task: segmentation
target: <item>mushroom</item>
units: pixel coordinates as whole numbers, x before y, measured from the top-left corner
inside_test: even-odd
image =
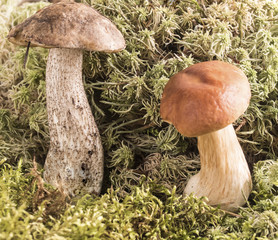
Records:
[[[29,45],[50,48],[47,62],[46,73],[46,95],[48,118],[50,137],[50,148],[45,163],[44,179],[49,183],[57,187],[70,197],[80,193],[94,193],[99,194],[101,190],[103,175],[103,164],[104,158],[100,135],[90,108],[84,89],[82,79],[82,50],[112,52],[116,52],[125,48],[125,42],[123,36],[116,27],[106,18],[101,15],[91,7],[80,3],[62,1],[58,3],[47,6],[11,30],[8,36],[10,42],[23,46]]]
[[[238,68],[231,64],[219,61],[209,61],[195,64],[183,70],[171,77],[165,87],[161,101],[160,113],[163,120],[173,124],[178,131],[183,135],[189,137],[197,137],[198,141],[198,148],[200,155],[201,167],[200,172],[190,178],[184,190],[184,194],[193,194],[199,197],[206,196],[210,205],[217,206],[224,210],[233,211],[244,205],[251,191],[252,183],[249,169],[244,154],[238,141],[232,123],[247,109],[251,95],[248,80],[242,71]]]

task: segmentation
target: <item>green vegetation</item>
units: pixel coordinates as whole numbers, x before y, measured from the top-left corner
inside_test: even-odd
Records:
[[[122,197],[118,194],[118,190],[110,189],[104,194],[99,197],[87,195],[67,203],[64,198],[51,189],[41,189],[40,178],[34,174],[34,168],[31,174],[26,174],[22,168],[22,160],[15,170],[7,164],[2,164],[0,183],[0,239],[116,239],[253,239],[278,239],[278,217],[277,174],[278,162],[268,161],[256,165],[255,185],[252,200],[248,207],[241,209],[239,213],[231,215],[209,206],[201,200],[190,196],[183,198],[180,194],[176,194],[176,187],[170,191],[160,184],[143,180],[138,186],[131,186],[130,194]]]
[[[66,199],[49,186],[44,186],[41,181],[42,166],[48,150],[49,139],[45,98],[45,69],[48,50],[31,47],[26,68],[22,68],[26,49],[12,45],[5,38],[11,27],[21,22],[48,3],[27,3],[17,8],[17,2],[12,0],[0,0],[0,176],[0,239],[278,239],[278,233],[278,87],[278,2],[268,0],[256,1],[252,0],[198,1],[194,0],[182,1],[96,0],[83,2],[91,5],[114,22],[123,34],[127,43],[126,49],[116,54],[86,52],[84,58],[84,79],[86,92],[100,130],[105,152],[105,182],[102,196],[80,196],[71,200]],[[234,125],[248,162],[252,170],[254,188],[247,205],[234,215],[208,206],[201,200],[191,196],[184,198],[181,194],[189,176],[197,172],[199,167],[196,139],[183,137],[170,125],[161,121],[159,114],[160,97],[170,76],[192,64],[213,59],[221,60],[235,64],[245,72],[251,84],[252,97],[248,110]],[[38,163],[38,171],[33,163],[34,157]]]

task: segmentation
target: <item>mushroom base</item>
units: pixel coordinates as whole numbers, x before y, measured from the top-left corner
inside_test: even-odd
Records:
[[[46,85],[47,105],[50,139],[50,148],[46,159],[45,166],[44,179],[68,195],[73,196],[80,193],[94,193],[99,194],[101,190],[103,175],[103,151],[99,132],[94,120],[84,89],[82,81],[82,50],[52,48],[49,53],[46,72]]]
[[[250,172],[244,155],[241,147],[237,139],[233,126],[229,124],[226,128],[207,134],[198,137],[198,148],[200,153],[201,167],[201,171],[190,179],[184,191],[184,194],[190,194],[192,193],[198,197],[204,196],[208,198],[208,204],[214,206],[218,206],[222,209],[230,211],[236,211],[239,207],[244,205],[252,189],[252,184]]]

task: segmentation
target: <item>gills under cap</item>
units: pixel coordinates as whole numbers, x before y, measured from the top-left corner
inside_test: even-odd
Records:
[[[166,85],[162,96],[161,103],[160,112],[162,119],[173,124],[182,135],[190,137],[194,137],[206,134],[223,128],[235,121],[247,109],[251,95],[249,83],[243,71],[231,64],[219,61],[210,61],[195,64],[185,69],[171,77],[169,81]]]
[[[92,51],[116,52],[125,48],[125,41],[121,33],[112,22],[92,8],[84,4],[79,3],[62,1],[62,2],[50,5],[40,10],[35,14],[27,19],[22,23],[13,28],[10,32],[8,36],[9,41],[15,44],[27,46],[30,41],[31,46],[36,46],[48,48],[71,48],[84,49]]]

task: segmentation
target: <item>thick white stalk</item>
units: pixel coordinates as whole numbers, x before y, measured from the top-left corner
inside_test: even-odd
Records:
[[[200,153],[201,171],[190,179],[184,191],[185,194],[194,193],[197,197],[206,196],[209,200],[208,204],[216,206],[219,205],[223,209],[231,211],[235,211],[240,206],[244,205],[251,191],[252,183],[249,169],[241,147],[237,139],[233,126],[229,125],[223,129],[207,134],[198,137],[198,148]]]
[[[103,176],[103,151],[99,132],[94,120],[84,89],[82,79],[82,50],[74,49],[64,49],[54,48],[49,50],[46,73],[46,85],[47,105],[50,139],[50,148],[46,159],[45,166],[44,179],[49,183],[61,189],[64,193],[72,196],[82,192],[99,194],[101,189]]]

